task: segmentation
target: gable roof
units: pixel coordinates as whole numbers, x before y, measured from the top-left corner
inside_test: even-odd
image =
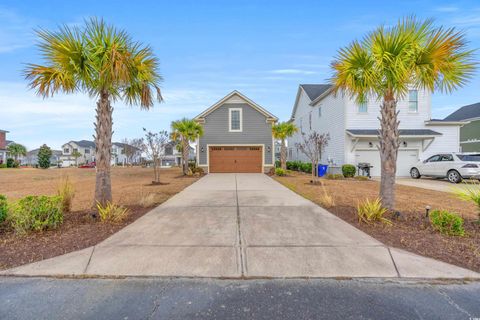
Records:
[[[297,91],[297,95],[295,100],[293,110],[292,108],[291,120],[293,119],[296,112],[301,93],[304,92],[310,101],[310,105],[312,106],[330,92],[332,85],[328,84],[300,84]]]
[[[329,84],[300,84],[300,85],[307,95],[311,101],[313,101],[323,94],[333,86]]]
[[[93,141],[85,140],[82,140],[78,141],[71,141],[68,143],[74,143],[80,147],[85,148],[95,148],[95,143]]]
[[[480,103],[474,103],[476,104],[472,104],[464,106],[460,108],[448,116],[443,120],[447,121],[459,121],[477,118],[480,118]]]
[[[119,147],[124,148],[127,146],[129,146],[129,147],[137,150],[141,150],[139,148],[135,147],[135,146],[120,142],[114,142],[111,144]]]
[[[254,102],[250,99],[238,91],[235,90],[230,93],[218,101],[213,105],[195,117],[194,120],[199,121],[203,121],[206,116],[224,104],[226,101],[234,96],[238,96],[242,99],[253,108],[255,109],[267,117],[267,120],[271,120],[271,121],[275,122],[279,119],[259,105]]]

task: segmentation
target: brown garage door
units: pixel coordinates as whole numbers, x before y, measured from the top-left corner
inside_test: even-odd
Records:
[[[234,172],[243,173],[262,173],[262,147],[254,146],[249,147],[247,146],[224,146],[220,147],[209,147],[209,171],[213,173],[230,173]]]

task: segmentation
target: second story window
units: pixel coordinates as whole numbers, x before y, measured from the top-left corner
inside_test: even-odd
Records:
[[[367,113],[368,111],[368,107],[367,102],[362,102],[358,104],[358,112],[361,113]]]
[[[64,148],[64,150],[63,150],[65,154],[67,154],[71,151],[70,150],[69,148]]]
[[[75,153],[79,151],[77,150],[79,149],[75,148],[73,149],[73,153]]]
[[[165,155],[173,155],[173,147],[171,146],[166,146],[165,149]]]
[[[410,90],[409,93],[409,112],[418,112],[418,91],[416,90]]]
[[[85,149],[84,152],[86,154],[90,154],[90,149]]]
[[[242,130],[242,109],[240,108],[230,108],[229,111],[229,131],[232,132],[241,132]]]

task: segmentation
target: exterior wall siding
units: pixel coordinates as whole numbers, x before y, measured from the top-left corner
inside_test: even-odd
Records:
[[[208,150],[207,145],[230,145],[241,144],[245,145],[252,144],[261,144],[265,145],[264,151],[264,166],[273,165],[273,159],[274,149],[272,135],[272,124],[266,121],[266,117],[246,103],[225,103],[218,108],[205,116],[204,129],[204,135],[199,138],[197,151],[200,166],[207,166],[207,156]],[[229,108],[242,108],[242,132],[229,132]]]
[[[460,141],[461,147],[463,152],[480,152],[480,120],[476,120],[460,128]]]
[[[344,97],[329,95],[319,103],[313,107],[309,105],[311,101],[302,90],[299,100],[295,116],[295,123],[299,130],[295,135],[288,139],[288,145],[292,152],[292,156],[289,160],[298,160],[307,162],[310,160],[295,147],[295,144],[303,141],[300,131],[301,129],[307,136],[312,129],[321,134],[326,133],[330,133],[330,140],[322,155],[320,162],[325,164],[329,163],[335,165],[340,165],[344,163],[345,159],[345,118]],[[319,114],[319,109],[321,109],[321,117]]]
[[[418,112],[409,112],[408,107],[408,97],[399,100],[397,104],[397,109],[399,112],[398,118],[400,122],[400,129],[415,129],[424,128],[425,126],[424,122],[431,119],[431,96],[429,92],[424,90],[418,90]],[[381,101],[374,98],[367,99],[367,112],[365,113],[358,112],[358,105],[355,100],[346,97],[346,129],[377,129],[381,126],[378,118],[380,114]]]

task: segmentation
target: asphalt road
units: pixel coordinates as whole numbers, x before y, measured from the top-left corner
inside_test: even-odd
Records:
[[[63,279],[41,278],[4,278],[0,279],[0,319],[193,319],[395,319],[461,319],[476,320],[480,318],[480,282],[461,284],[440,284],[374,280],[230,280],[134,279]]]

